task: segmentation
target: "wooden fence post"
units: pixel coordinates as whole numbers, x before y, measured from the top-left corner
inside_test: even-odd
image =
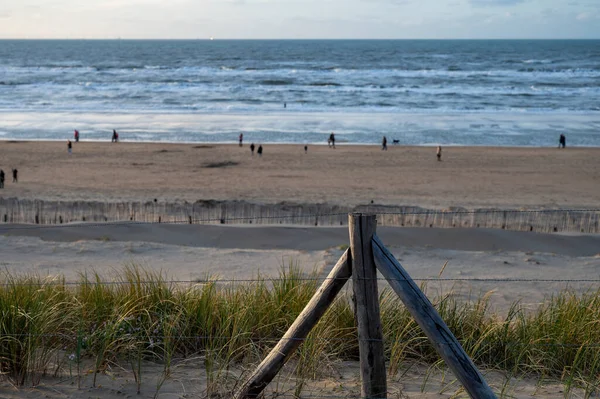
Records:
[[[386,278],[391,286],[401,299],[409,312],[425,333],[436,350],[450,368],[472,398],[477,399],[496,399],[495,395],[485,380],[431,303],[402,266],[385,247],[378,237],[374,235],[372,243],[374,258],[378,269]]]
[[[352,270],[350,266],[349,253],[347,249],[321,286],[279,342],[261,363],[252,375],[242,386],[235,396],[236,399],[257,398],[265,388],[273,379],[323,315],[350,277]]]
[[[352,261],[352,275],[354,295],[356,304],[355,308],[358,331],[361,381],[362,385],[361,392],[362,398],[387,398],[387,389],[383,338],[380,317],[379,298],[377,286],[377,271],[374,261],[371,241],[376,229],[376,215],[349,214],[349,227]]]

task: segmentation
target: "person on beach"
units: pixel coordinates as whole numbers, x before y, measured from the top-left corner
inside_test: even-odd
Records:
[[[441,161],[442,154],[442,150],[441,146],[437,146],[436,154],[438,162],[439,161]]]
[[[243,145],[243,133],[240,133],[239,138],[239,146],[242,147]]]
[[[383,136],[382,145],[382,150],[387,150],[387,140],[386,136]]]
[[[118,133],[113,128],[113,133],[112,137],[111,142],[115,142],[114,143],[118,142]]]
[[[332,132],[329,137],[328,144],[330,148],[334,148],[335,150],[335,136],[333,132]]]
[[[255,146],[254,143],[251,143],[250,148],[252,156],[254,155]]]
[[[1,168],[0,170],[0,188],[4,188],[5,173],[4,172]]]
[[[67,140],[67,142],[68,154],[71,155],[72,153],[72,142],[69,140]]]
[[[12,169],[13,181],[13,183],[17,183],[18,181],[18,171],[15,167],[15,169]]]
[[[307,154],[308,148],[308,147],[306,144],[304,147],[305,154]]]
[[[566,138],[564,134],[561,134],[559,138],[559,144],[558,148],[565,148],[566,146]]]
[[[261,144],[260,146],[259,144],[258,150],[257,148],[257,153],[259,156],[260,158],[262,155],[263,149]]]
[[[79,142],[79,134],[78,130],[74,130],[74,138],[75,142]]]

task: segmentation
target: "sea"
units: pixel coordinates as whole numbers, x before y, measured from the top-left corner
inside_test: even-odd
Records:
[[[325,144],[333,131],[338,143],[379,145],[383,136],[402,145],[533,146],[557,146],[559,134],[565,134],[568,146],[600,147],[600,40],[214,40],[0,40],[0,140],[70,140],[76,128],[82,140],[109,141],[115,128],[123,141],[202,143],[234,143],[242,133],[245,142],[315,144]]]

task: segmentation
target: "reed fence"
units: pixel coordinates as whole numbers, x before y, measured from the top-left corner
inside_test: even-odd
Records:
[[[347,226],[347,213],[361,213],[378,214],[378,226],[461,228],[490,228],[522,231],[600,233],[600,209],[468,209],[464,208],[428,209],[416,206],[399,206],[368,204],[351,207],[338,205],[281,203],[275,204],[256,204],[243,201],[205,201],[174,203],[167,203],[155,201],[135,202],[59,201],[33,200],[10,198],[0,198],[0,223],[48,225],[56,225],[80,222],[96,223],[119,222],[213,224],[239,224],[325,226]]]

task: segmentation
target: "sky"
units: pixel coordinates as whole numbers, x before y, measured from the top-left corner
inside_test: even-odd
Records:
[[[600,0],[0,0],[0,38],[81,39],[206,39],[212,37],[216,39],[340,39],[346,38],[383,39],[466,39],[533,38],[537,39],[576,38],[600,39]]]

